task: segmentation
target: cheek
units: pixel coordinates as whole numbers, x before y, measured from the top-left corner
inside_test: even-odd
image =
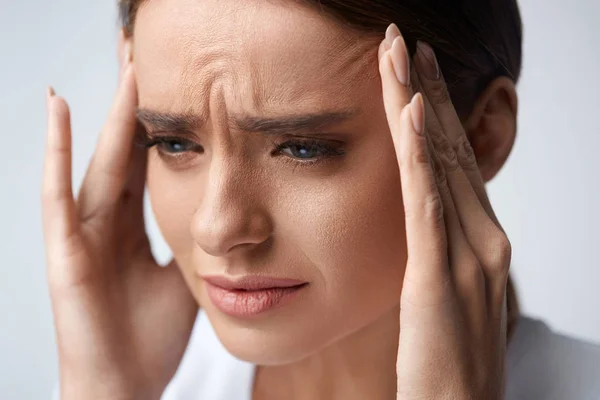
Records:
[[[321,186],[319,182],[314,182],[311,190],[289,192],[287,204],[294,204],[293,209],[287,210],[286,219],[280,218],[287,227],[286,231],[318,271],[323,304],[331,304],[333,308],[345,307],[355,309],[361,306],[366,314],[372,314],[390,306],[390,301],[398,301],[406,262],[406,244],[400,180],[395,153],[367,159],[338,177],[325,180]]]
[[[193,183],[197,180],[196,176],[192,181],[185,174],[173,173],[163,166],[157,155],[150,151],[148,159],[147,186],[153,213],[159,228],[166,242],[169,246],[173,254],[180,262],[185,258],[189,258],[194,247],[190,231],[190,225],[201,194],[202,185]]]

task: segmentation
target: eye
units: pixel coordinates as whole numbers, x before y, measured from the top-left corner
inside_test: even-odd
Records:
[[[160,151],[166,153],[174,154],[187,152],[192,150],[195,145],[191,142],[179,139],[172,138],[166,138],[162,139],[156,144]]]
[[[332,157],[345,154],[339,145],[335,146],[328,143],[312,140],[290,140],[277,146],[277,151],[299,161],[300,163],[317,162]]]
[[[197,151],[202,148],[197,144],[191,141],[177,137],[161,136],[152,136],[146,135],[138,140],[138,144],[144,147],[149,148],[156,146],[159,152],[163,154],[176,156],[180,154],[192,151]]]

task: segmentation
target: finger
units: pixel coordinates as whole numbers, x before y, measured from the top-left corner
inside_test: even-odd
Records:
[[[405,43],[401,36],[394,39],[391,49],[383,53],[379,63],[385,111],[399,165],[404,207],[407,236],[408,259],[404,278],[401,301],[404,309],[428,307],[447,302],[451,299],[451,278],[448,268],[446,235],[444,227],[442,206],[430,161],[426,138],[423,134],[423,120],[422,97],[418,93],[408,105],[409,63]]]
[[[466,237],[477,257],[482,256],[481,251],[486,249],[487,238],[486,234],[490,233],[489,229],[496,230],[495,225],[484,222],[489,220],[489,216],[481,204],[459,162],[457,154],[449,142],[445,130],[435,112],[429,98],[426,93],[423,97],[426,119],[426,127],[431,148],[441,163],[445,173],[447,185],[454,200],[455,207]],[[424,91],[422,76],[418,70],[413,70],[413,85]]]
[[[462,151],[462,147],[457,150],[452,146],[451,139],[455,126],[444,124],[451,118],[441,119],[443,108],[443,115],[453,114],[457,121],[458,118],[448,96],[436,94],[441,90],[448,91],[441,75],[434,84],[424,75],[428,74],[432,77],[433,71],[423,73],[427,60],[423,58],[422,49],[421,53],[417,54],[416,67],[413,79],[425,94],[424,99],[426,110],[432,116],[428,120],[428,127],[432,143],[444,165],[447,172],[449,187],[454,198],[460,220],[466,235],[479,260],[483,262],[488,258],[489,237],[497,233],[498,229],[480,200],[469,177],[464,168],[466,161],[461,162],[461,158],[467,157]],[[478,171],[477,164],[473,157],[469,162]],[[468,141],[463,129],[460,125],[461,137]]]
[[[459,156],[459,161],[481,204],[496,226],[503,231],[488,198],[482,178],[472,149],[461,122],[452,104],[450,96],[433,50],[428,44],[418,41],[415,59],[420,76],[420,80],[427,97],[429,98],[435,113],[440,122],[449,141]]]
[[[442,200],[448,240],[448,255],[450,263],[450,270],[460,305],[467,313],[472,332],[482,334],[486,325],[487,308],[485,278],[478,261],[464,232],[448,182],[449,171],[455,170],[457,162],[452,147],[441,152],[439,141],[436,137],[443,136],[439,122],[426,96],[423,96],[425,121],[429,148],[437,184]],[[411,72],[412,85],[415,91],[422,91],[418,72],[413,68]],[[445,144],[449,146],[446,139]]]
[[[455,203],[460,221],[468,241],[483,270],[484,274],[488,279],[488,304],[495,304],[500,295],[505,289],[505,280],[507,276],[510,258],[506,236],[499,225],[494,220],[495,216],[486,209],[475,189],[471,177],[478,175],[485,201],[487,198],[475,159],[472,152],[466,154],[463,146],[458,148],[458,154],[450,142],[452,126],[443,124],[452,118],[441,119],[441,115],[453,114],[454,118],[458,120],[457,115],[447,95],[444,103],[438,100],[436,113],[435,94],[431,95],[430,90],[441,90],[437,88],[432,88],[431,80],[422,74],[426,62],[421,51],[417,58],[417,67],[413,78],[426,93],[425,100],[426,110],[433,116],[429,120],[428,128],[431,134],[431,140],[447,172],[449,188]],[[442,85],[447,90],[441,75],[433,84]],[[468,142],[461,125],[462,133],[461,140]],[[471,178],[465,169],[470,165]],[[433,77],[431,70],[429,77]],[[487,202],[490,210],[491,205]]]
[[[56,243],[62,243],[78,230],[77,216],[72,189],[72,158],[70,112],[67,104],[63,99],[55,96],[53,88],[48,88],[47,99],[47,117],[48,121],[42,187],[42,209],[45,240],[49,248]]]
[[[430,160],[426,137],[423,133],[423,109],[422,96],[418,94],[414,96],[410,104],[407,104],[407,88],[405,84],[409,82],[409,69],[408,55],[404,41],[400,35],[393,40],[391,48],[383,54],[379,66],[382,83],[384,106],[400,170],[407,233],[408,263],[416,266],[405,271],[405,281],[411,281],[419,285],[446,285],[450,278],[447,262],[447,245],[444,227],[442,205]],[[420,294],[415,290],[414,298],[418,298]],[[429,294],[435,291],[426,290]]]
[[[400,81],[398,76],[400,75],[403,81],[409,83],[409,71],[410,65],[405,43],[401,35],[394,38],[388,51],[384,51],[379,62],[379,69],[382,82],[382,91],[387,113],[389,110],[396,116],[411,99],[411,93],[407,90],[407,86]],[[386,47],[390,39],[389,37],[380,44],[380,50]],[[388,31],[392,36],[395,30],[388,27]],[[392,123],[399,122],[397,117]]]
[[[432,137],[435,133],[437,118],[432,110],[428,98],[422,93],[424,93],[420,83],[419,76],[414,63],[411,63],[411,87],[414,93],[421,92],[423,97],[425,121],[425,129],[427,133],[426,136],[431,157],[439,158],[439,154],[433,151],[436,147],[432,141]],[[434,167],[437,165],[433,163]],[[436,160],[432,158],[434,161]]]
[[[475,333],[475,337],[480,337],[487,330],[487,319],[486,282],[482,269],[464,233],[448,183],[445,165],[434,149],[430,149],[438,188],[443,204],[444,216],[448,245],[448,251],[449,267],[457,298],[471,329]]]
[[[449,268],[443,206],[431,163],[426,139],[423,133],[423,106],[421,94],[416,94],[410,104],[405,107],[399,115],[388,114],[388,119],[398,119],[393,125],[400,129],[391,131],[399,163],[405,218],[408,258],[402,292],[402,302],[404,308],[417,306],[418,308],[439,305],[449,301],[453,293]]]
[[[381,43],[379,49],[378,55],[378,59],[381,60],[383,54],[387,51],[392,47],[393,41],[396,37],[401,36],[401,32],[395,23],[391,23],[386,30],[384,39]]]
[[[123,74],[123,78],[116,95],[106,123],[101,132],[95,151],[83,182],[78,200],[79,213],[83,221],[111,210],[116,204],[120,196],[128,176],[128,172],[137,122],[135,114],[135,109],[137,102],[137,95],[132,64],[130,62]]]
[[[147,156],[147,150],[144,146],[138,145],[133,145],[132,152],[130,159],[130,165],[128,168],[129,174],[125,186],[125,191],[132,196],[133,196],[138,200],[142,200],[144,194],[146,182]],[[136,135],[144,135],[144,128],[138,121],[136,128]]]
[[[122,216],[128,220],[123,225],[128,228],[125,234],[126,239],[134,241],[132,249],[134,256],[139,256],[146,257],[151,255],[150,243],[145,229],[144,210],[144,197],[146,181],[147,151],[144,147],[138,146],[134,146],[130,162],[129,175],[123,191],[120,203],[122,207]],[[138,122],[138,131],[143,128]]]
[[[117,48],[118,52],[117,55],[119,64],[121,67],[119,71],[119,81],[121,81],[123,73],[126,67],[132,58],[131,49],[131,41],[126,37],[125,33],[125,29],[120,29]]]

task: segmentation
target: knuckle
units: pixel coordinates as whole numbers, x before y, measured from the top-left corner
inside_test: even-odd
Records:
[[[466,170],[478,170],[477,161],[472,147],[468,139],[463,135],[462,135],[455,147],[456,149],[455,153],[457,154],[458,161],[461,167]]]
[[[405,220],[430,221],[432,226],[436,227],[441,223],[443,223],[444,215],[443,204],[439,195],[438,194],[436,189],[435,193],[430,194],[408,206],[405,207]]]
[[[426,220],[429,220],[433,222],[443,222],[444,218],[444,211],[443,204],[439,195],[436,190],[436,193],[433,193],[425,197],[422,201],[420,207],[423,211],[423,214]]]
[[[490,240],[488,254],[486,262],[487,266],[493,271],[503,276],[508,274],[510,262],[512,255],[512,246],[508,238],[504,233],[500,233]]]
[[[97,204],[94,208],[90,208],[86,205],[79,207],[79,217],[82,224],[92,225],[99,222],[110,221],[115,213],[116,204],[109,203],[107,204]]]
[[[512,245],[509,240],[507,236],[503,235],[502,235],[501,239],[500,239],[498,244],[499,252],[500,257],[503,262],[508,265],[509,264],[512,257]]]
[[[434,160],[434,173],[436,182],[442,189],[446,184],[447,180],[446,171],[442,161],[439,159],[441,158],[436,155],[435,154],[433,158]]]
[[[421,168],[426,165],[430,163],[430,158],[426,144],[427,143],[421,143],[416,150],[411,152],[405,151],[400,158],[399,162],[403,168]]]
[[[460,260],[460,264],[453,265],[452,269],[457,269],[456,273],[459,286],[463,288],[469,288],[469,290],[476,287],[480,288],[485,285],[485,278],[479,261],[474,257],[469,257],[466,259]]]
[[[404,278],[404,282],[402,287],[401,308],[405,311],[420,313],[425,309],[451,303],[455,300],[452,279],[450,275],[440,277],[436,274],[424,274],[417,276],[406,274]],[[413,259],[406,262],[412,263]]]
[[[414,152],[411,158],[412,163],[414,166],[418,166],[420,167],[425,166],[430,164],[431,160],[430,161],[430,156],[426,148],[421,147],[421,148]]]
[[[442,131],[438,129],[434,129],[432,136],[432,141],[436,151],[446,169],[450,172],[457,170],[460,166],[457,155],[454,149]]]
[[[428,96],[433,104],[438,105],[448,103],[450,100],[450,96],[446,85],[442,83],[438,83],[433,85],[430,89],[429,96]]]

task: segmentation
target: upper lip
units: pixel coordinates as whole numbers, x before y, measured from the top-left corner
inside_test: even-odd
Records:
[[[216,275],[203,275],[202,278],[209,283],[215,286],[230,290],[238,289],[245,290],[256,290],[276,288],[282,288],[298,286],[308,282],[294,279],[277,278],[253,275],[249,275],[235,278],[228,278],[224,276]]]

